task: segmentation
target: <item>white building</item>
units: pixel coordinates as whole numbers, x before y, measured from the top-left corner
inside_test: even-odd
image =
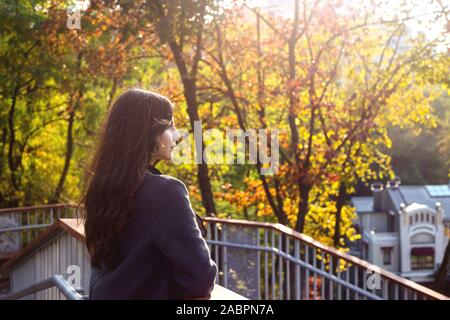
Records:
[[[362,238],[352,250],[363,259],[406,278],[423,283],[433,281],[442,260],[448,240],[450,221],[450,185],[400,186],[400,179],[396,178],[385,185],[378,183],[372,184],[371,188],[373,193],[373,197],[352,197],[352,203],[357,211],[358,217],[355,224],[361,233]]]

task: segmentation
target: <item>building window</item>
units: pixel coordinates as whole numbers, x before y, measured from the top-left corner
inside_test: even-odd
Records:
[[[412,225],[413,223],[413,216],[410,216],[409,219],[409,224]]]
[[[423,233],[418,233],[411,237],[411,244],[434,244],[435,242],[435,236],[431,234],[421,232]]]
[[[381,248],[382,252],[383,260],[383,265],[391,265],[392,261],[391,258],[392,254],[391,253],[393,248],[391,247],[383,247]]]
[[[364,260],[368,260],[369,251],[369,247],[367,243],[365,242],[363,242],[363,246],[362,250],[363,252],[362,256]]]
[[[435,218],[436,217],[432,216],[432,224],[435,224]]]
[[[411,251],[411,269],[413,270],[428,269],[434,269],[434,249],[430,247],[424,247],[422,248],[413,248]]]
[[[415,214],[415,221],[417,224],[418,220],[418,214]]]
[[[424,213],[420,213],[420,221],[423,222],[424,220]]]

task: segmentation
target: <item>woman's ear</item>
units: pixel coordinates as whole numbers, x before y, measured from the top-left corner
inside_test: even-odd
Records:
[[[155,155],[155,153],[159,150],[160,146],[160,144],[158,140],[158,136],[155,140],[154,150],[151,150],[150,155]]]
[[[161,147],[161,143],[159,142],[160,136],[161,135],[158,135],[155,140],[155,151],[158,151]]]
[[[155,152],[158,151],[161,146],[160,140],[161,136],[162,135],[158,134],[157,135],[155,139]]]

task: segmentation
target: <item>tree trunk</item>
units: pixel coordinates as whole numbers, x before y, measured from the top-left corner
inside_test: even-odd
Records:
[[[204,163],[198,165],[198,177],[202,199],[202,203],[205,209],[208,216],[215,216],[216,212],[215,205],[211,188],[210,180],[207,165]]]
[[[16,174],[16,169],[19,167],[19,163],[17,163],[14,153],[15,145],[16,144],[15,137],[14,119],[15,111],[16,104],[19,90],[19,85],[17,85],[14,90],[11,106],[8,116],[9,139],[8,158],[8,163],[10,171],[10,178],[13,189],[10,191],[19,190],[19,185],[17,181]]]
[[[333,245],[336,249],[337,248],[339,247],[340,233],[340,224],[342,220],[341,212],[346,200],[346,190],[345,185],[341,182],[339,186],[339,192],[337,197],[336,206],[336,216],[333,240]]]
[[[311,188],[311,186],[306,184],[301,184],[299,185],[300,191],[300,201],[298,210],[297,219],[295,230],[303,234],[306,215],[308,213],[309,209],[309,195]]]
[[[195,121],[199,121],[197,95],[196,80],[189,75],[186,64],[183,58],[178,45],[173,42],[169,42],[170,47],[175,59],[176,64],[181,77],[184,89],[184,97],[185,95],[188,110],[187,111],[189,117],[192,130],[194,130],[194,125]],[[215,216],[216,212],[210,179],[207,165],[204,161],[203,156],[204,145],[203,138],[203,134],[201,131],[201,137],[202,143],[199,145],[195,145],[197,156],[197,163],[198,169],[197,173],[200,190],[202,198],[202,203],[208,216]]]
[[[53,196],[50,201],[50,203],[58,203],[60,199],[61,194],[64,187],[65,181],[69,170],[70,164],[71,159],[73,154],[73,128],[75,117],[75,111],[73,108],[69,114],[67,133],[66,147],[66,151],[65,160],[62,172],[58,183]]]

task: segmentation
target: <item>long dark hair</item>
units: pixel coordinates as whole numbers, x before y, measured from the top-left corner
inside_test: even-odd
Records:
[[[85,241],[91,257],[91,266],[99,268],[114,269],[120,261],[118,240],[119,236],[128,222],[134,209],[132,198],[134,194],[143,182],[144,176],[150,164],[151,155],[156,149],[156,137],[170,127],[173,114],[173,104],[165,97],[157,93],[139,89],[130,89],[120,95],[110,109],[98,135],[96,147],[91,164],[86,171],[85,186],[80,203],[84,205],[84,211]]]

